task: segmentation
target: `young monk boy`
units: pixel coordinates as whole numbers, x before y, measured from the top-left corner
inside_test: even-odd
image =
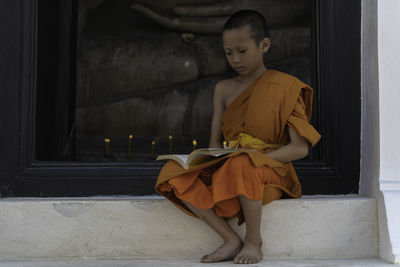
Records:
[[[200,218],[222,237],[225,242],[215,251],[202,257],[200,261],[204,263],[232,260],[239,264],[257,263],[263,258],[260,228],[262,205],[283,197],[301,198],[301,187],[291,161],[305,157],[311,147],[317,143],[321,136],[309,123],[311,114],[313,89],[291,75],[266,68],[263,62],[263,56],[271,46],[266,21],[259,12],[248,10],[242,10],[232,15],[224,25],[222,36],[223,44],[227,60],[238,76],[218,82],[214,88],[213,114],[209,147],[222,147],[221,130],[225,140],[229,142],[229,147],[252,148],[257,151],[236,152],[215,160],[195,166],[186,171],[173,161],[169,161],[162,169],[156,184],[156,191],[170,200],[179,208],[191,215]],[[238,217],[238,224],[246,223],[246,233],[243,241],[225,220]]]

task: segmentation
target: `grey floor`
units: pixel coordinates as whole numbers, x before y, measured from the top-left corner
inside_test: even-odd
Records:
[[[0,267],[81,267],[150,267],[163,266],[167,267],[184,266],[192,267],[219,266],[238,266],[238,264],[234,264],[230,262],[210,263],[206,264],[200,263],[196,260],[180,260],[172,259],[166,260],[162,259],[144,260],[137,259],[129,260],[102,260],[98,259],[94,260],[87,260],[77,259],[75,260],[0,260]],[[293,259],[289,260],[283,260],[265,259],[261,262],[256,264],[249,264],[243,266],[260,267],[312,267],[318,266],[335,267],[339,266],[362,267],[400,266],[388,263],[378,259],[325,259],[297,260]]]

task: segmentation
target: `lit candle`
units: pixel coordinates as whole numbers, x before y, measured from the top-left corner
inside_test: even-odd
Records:
[[[151,149],[151,159],[153,159],[154,161],[155,157],[155,147],[156,143],[153,139]]]
[[[132,147],[133,135],[131,135],[133,134],[129,135],[128,144],[128,159],[131,159],[132,157]]]
[[[110,156],[110,140],[109,138],[105,138],[104,141],[104,157],[107,158]]]
[[[173,137],[171,136],[168,137],[169,141],[169,154],[172,154],[172,141]]]
[[[227,145],[227,141],[225,139],[223,142],[223,147],[225,148]]]
[[[196,150],[197,146],[197,142],[194,138],[193,143],[193,150]]]

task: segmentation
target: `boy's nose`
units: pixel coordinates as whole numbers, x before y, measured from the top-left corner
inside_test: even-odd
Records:
[[[233,63],[239,63],[241,60],[239,55],[235,53],[233,53],[232,58]]]

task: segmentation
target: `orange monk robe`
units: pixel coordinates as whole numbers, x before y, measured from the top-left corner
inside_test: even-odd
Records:
[[[245,133],[259,139],[268,144],[288,144],[290,140],[288,133],[287,126],[291,127],[307,140],[312,148],[320,140],[321,136],[309,123],[312,107],[313,89],[293,76],[274,70],[269,70],[257,79],[228,106],[221,119],[221,130],[226,141],[231,141],[236,139],[240,133]],[[185,177],[179,180],[179,188],[183,193],[194,185],[200,175],[216,171],[232,157],[236,157],[240,154],[245,153],[255,167],[267,166],[280,176],[285,178],[285,185],[277,183],[270,183],[263,185],[262,203],[266,204],[274,200],[284,197],[301,198],[301,186],[296,173],[291,162],[283,163],[266,155],[271,149],[260,151],[237,152],[190,168],[186,170],[174,161],[168,161],[161,171],[155,186],[156,192],[163,195],[181,209],[190,215],[195,216],[171,190],[170,180],[176,177]],[[243,214],[239,212],[239,225],[244,221]]]

